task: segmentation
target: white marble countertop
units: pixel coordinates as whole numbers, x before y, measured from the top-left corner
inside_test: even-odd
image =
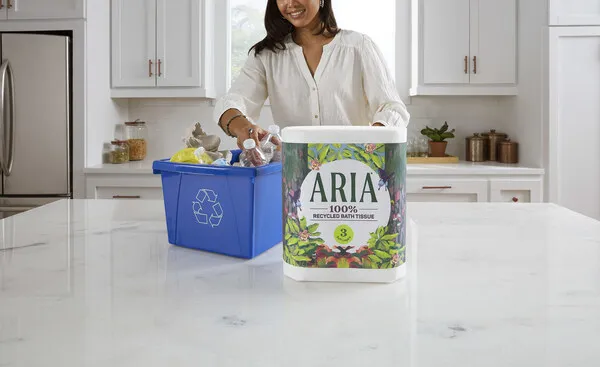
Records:
[[[460,161],[459,163],[449,164],[407,164],[407,175],[508,175],[544,175],[544,169],[527,167],[517,164],[505,164],[494,162],[474,162]],[[153,161],[149,160],[135,162],[131,162],[123,164],[103,164],[89,167],[84,169],[84,173],[89,174],[152,174],[152,165]]]
[[[505,367],[509,366],[582,367],[597,366],[600,355],[600,223],[551,204],[447,203],[408,203],[408,213],[418,226],[418,243],[409,254],[409,277],[393,284],[333,284],[299,283],[283,277],[279,246],[250,262],[176,247],[168,245],[161,201],[76,201],[60,201],[0,222],[0,366],[89,366],[213,366],[224,367],[315,366]]]

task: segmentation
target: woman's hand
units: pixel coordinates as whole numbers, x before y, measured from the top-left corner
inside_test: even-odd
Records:
[[[240,149],[243,149],[243,143],[246,139],[250,138],[254,139],[258,147],[260,141],[267,133],[262,129],[248,120],[248,119],[242,116],[243,115],[238,109],[229,109],[222,115],[219,123],[222,129],[227,132],[224,126],[228,120],[232,122],[229,125],[229,132],[235,137],[237,137],[237,144]]]
[[[268,133],[257,125],[252,123],[248,120],[244,118],[238,118],[232,122],[230,126],[230,130],[233,135],[237,137],[237,144],[240,149],[243,149],[243,142],[251,137],[255,142],[258,147],[260,142]]]
[[[386,126],[380,123],[381,122],[376,122],[371,125],[373,126],[379,126],[384,127]]]

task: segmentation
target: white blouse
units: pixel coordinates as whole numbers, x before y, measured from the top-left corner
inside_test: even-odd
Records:
[[[378,122],[387,126],[407,127],[410,116],[405,105],[400,98],[382,54],[374,42],[368,36],[353,31],[341,30],[332,41],[323,47],[323,53],[313,78],[304,57],[302,48],[294,42],[289,35],[285,41],[286,49],[275,52],[264,50],[257,56],[251,51],[243,68],[228,93],[217,101],[214,111],[214,118],[217,123],[224,112],[231,108],[238,109],[252,121],[256,121],[267,98],[270,100],[273,119],[281,128],[290,126],[325,125],[368,125]]]

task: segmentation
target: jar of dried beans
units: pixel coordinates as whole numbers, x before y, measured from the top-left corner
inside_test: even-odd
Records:
[[[129,147],[129,159],[132,161],[139,161],[145,159],[147,152],[147,127],[144,121],[140,121],[139,119],[134,121],[125,123],[125,131],[126,137]]]

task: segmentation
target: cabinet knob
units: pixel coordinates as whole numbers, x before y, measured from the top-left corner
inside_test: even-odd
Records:
[[[514,197],[513,196],[512,201],[516,203],[517,202],[520,200],[516,197]]]

